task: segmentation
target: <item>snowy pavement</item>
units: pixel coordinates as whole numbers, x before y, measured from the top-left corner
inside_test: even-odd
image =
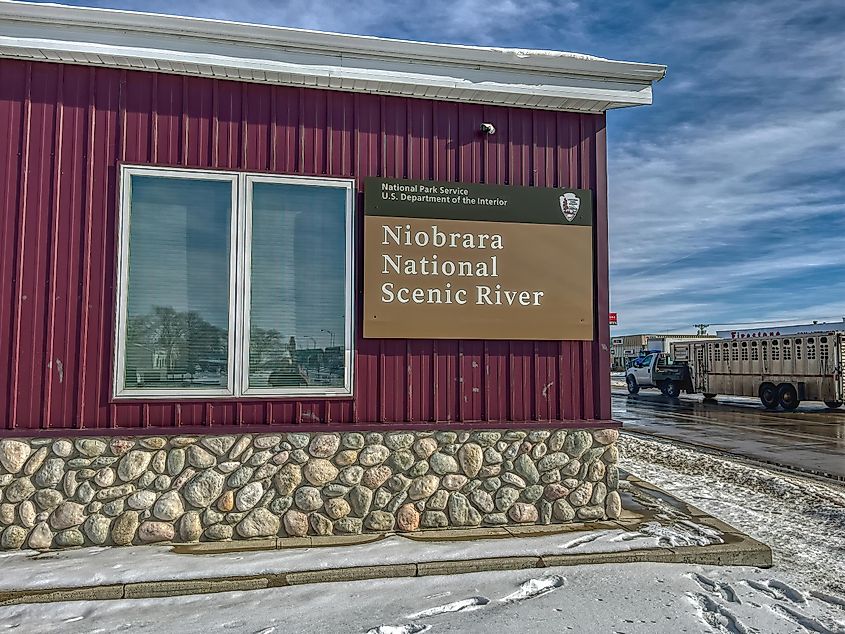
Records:
[[[43,632],[237,632],[266,634],[311,633],[412,634],[416,632],[515,633],[545,632],[638,633],[722,632],[727,634],[813,632],[826,634],[845,632],[845,601],[821,592],[810,593],[785,574],[752,568],[722,568],[667,564],[627,564],[620,566],[575,566],[545,571],[517,571],[325,584],[256,591],[155,599],[27,605],[0,609],[0,631]]]
[[[709,513],[771,547],[776,569],[788,572],[808,587],[845,595],[845,487],[799,476],[794,476],[662,442],[623,434],[620,439],[620,466],[649,482]]]

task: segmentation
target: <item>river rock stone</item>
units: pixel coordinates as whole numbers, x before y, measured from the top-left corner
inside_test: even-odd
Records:
[[[109,443],[109,449],[113,456],[118,457],[122,456],[135,446],[135,441],[127,438],[114,438]]]
[[[49,549],[53,541],[53,534],[46,522],[39,522],[31,532],[27,542],[29,547],[36,550],[44,550]]]
[[[560,475],[563,477],[572,477],[577,476],[580,472],[582,465],[580,461],[576,459],[573,459],[563,466],[560,470]]]
[[[569,503],[565,499],[561,498],[554,502],[552,508],[552,514],[555,520],[562,522],[569,522],[573,520],[575,516],[575,511]]]
[[[276,434],[271,434],[267,435],[259,435],[254,438],[253,444],[257,449],[261,450],[273,448],[281,442],[281,436]]]
[[[298,489],[297,490],[294,496],[294,501],[297,507],[303,511],[308,512],[319,509],[324,504],[318,488],[305,486]]]
[[[53,528],[57,530],[69,529],[81,525],[85,519],[85,507],[79,503],[65,501],[59,504],[50,517],[50,523]]]
[[[445,476],[444,476],[441,483],[443,488],[450,491],[459,490],[468,484],[468,479],[466,476],[459,474],[450,474]]]
[[[12,525],[15,521],[15,505],[8,503],[0,504],[0,524],[7,525]]]
[[[26,500],[19,505],[18,510],[18,515],[23,526],[27,528],[31,528],[35,526],[37,518],[37,515],[34,503],[30,500]]]
[[[85,542],[85,537],[79,529],[71,528],[57,533],[55,538],[56,546],[60,548],[72,548],[82,546]]]
[[[575,431],[567,434],[564,444],[563,450],[572,458],[579,458],[592,446],[592,437],[590,433],[586,431]]]
[[[420,515],[419,513],[413,504],[404,504],[398,509],[396,518],[398,530],[409,532],[418,530],[420,523]]]
[[[197,445],[190,445],[186,451],[186,459],[188,464],[198,469],[206,469],[211,467],[216,463],[216,459],[214,455],[201,446]]]
[[[24,475],[32,475],[40,468],[48,454],[48,450],[47,447],[41,447],[33,454],[32,454],[25,464],[23,470]],[[63,462],[61,466],[64,466]]]
[[[605,509],[607,517],[611,519],[617,519],[620,517],[622,508],[620,494],[616,491],[611,491],[607,496],[605,502]]]
[[[303,475],[308,482],[317,487],[322,486],[334,480],[338,474],[338,469],[332,463],[325,459],[319,458],[312,458],[303,468]]]
[[[35,487],[27,476],[14,480],[6,489],[6,500],[10,503],[18,503],[30,498],[35,493]]]
[[[520,496],[520,500],[532,504],[538,501],[542,496],[544,492],[544,487],[541,485],[530,485],[521,491]]]
[[[346,517],[338,520],[334,523],[334,530],[336,533],[355,534],[361,534],[363,527],[363,520],[359,518]]]
[[[35,475],[34,480],[37,487],[42,488],[54,488],[58,486],[64,476],[65,470],[65,462],[60,458],[49,458],[44,463]]]
[[[449,497],[449,492],[445,490],[438,490],[430,497],[426,503],[426,508],[433,510],[445,510]]]
[[[184,513],[184,504],[179,494],[175,491],[170,491],[165,493],[158,498],[153,507],[153,515],[160,520],[171,522],[181,517]]]
[[[213,452],[216,456],[220,456],[226,453],[234,444],[236,440],[234,436],[217,436],[213,437],[206,437],[201,440],[200,443]]]
[[[361,450],[358,460],[362,466],[369,467],[379,465],[385,461],[388,457],[390,452],[384,445],[378,444],[370,445]]]
[[[588,506],[577,509],[576,514],[576,518],[583,520],[590,520],[603,519],[605,512],[603,504],[598,506]]]
[[[426,475],[413,480],[408,490],[409,497],[413,500],[418,500],[430,497],[437,490],[440,481],[438,477],[433,475]]]
[[[342,467],[354,464],[357,460],[358,456],[358,451],[354,450],[343,450],[336,455],[334,459],[336,464]]]
[[[290,495],[302,481],[302,470],[298,465],[290,464],[285,464],[274,477],[273,482],[278,494],[284,497]]]
[[[354,465],[341,470],[338,477],[341,483],[347,486],[353,486],[358,485],[361,481],[364,471],[362,467]]]
[[[607,490],[606,485],[602,482],[597,482],[594,486],[592,495],[590,501],[590,505],[602,505],[604,502],[607,495]]]
[[[445,475],[459,472],[459,466],[457,460],[453,457],[443,453],[436,452],[429,458],[429,465],[434,473],[440,475]]]
[[[343,446],[349,449],[353,449],[357,450],[363,448],[365,444],[365,440],[363,435],[354,431],[353,433],[348,433],[342,434],[342,438],[341,441]]]
[[[429,437],[425,437],[423,438],[418,438],[413,445],[413,450],[416,456],[422,460],[428,460],[437,450],[438,446],[437,441]]]
[[[619,453],[618,446],[614,444],[607,447],[601,457],[602,461],[607,464],[614,464],[618,463],[619,457]]]
[[[310,443],[308,451],[314,458],[329,458],[335,455],[339,448],[340,444],[340,437],[336,434],[316,434]]]
[[[495,497],[495,504],[497,509],[501,512],[506,512],[517,500],[519,496],[519,491],[513,487],[505,486],[499,489]]]
[[[363,475],[362,480],[362,484],[367,487],[372,489],[376,489],[386,482],[392,475],[390,468],[385,465],[380,465],[366,470]]]
[[[256,508],[249,513],[237,526],[236,530],[241,537],[248,538],[275,536],[279,531],[280,525],[280,521],[278,517],[265,508]]]
[[[461,468],[466,476],[471,479],[477,476],[483,464],[483,451],[481,447],[474,443],[467,443],[460,448],[458,452],[458,458]]]
[[[234,531],[234,526],[223,524],[215,524],[207,528],[204,533],[209,540],[216,541],[222,541],[231,539]]]
[[[252,482],[241,489],[235,496],[235,505],[238,510],[244,512],[249,510],[256,506],[264,492],[264,488],[261,482]]]
[[[175,535],[175,530],[173,525],[167,522],[146,521],[141,523],[138,529],[138,538],[145,543],[153,543],[167,541],[172,541]]]
[[[485,491],[478,489],[470,493],[470,499],[473,505],[479,509],[482,513],[491,513],[495,508],[495,504],[491,495]]]
[[[81,455],[88,458],[94,458],[98,457],[104,453],[107,447],[106,443],[101,440],[83,438],[85,439],[78,439],[74,441],[74,446]]]
[[[591,482],[597,482],[604,479],[604,475],[606,468],[603,462],[600,461],[596,462],[591,462],[587,467],[587,479]]]
[[[251,439],[248,435],[243,435],[234,443],[230,450],[228,455],[230,460],[237,460],[250,445]]]
[[[541,459],[537,465],[538,472],[545,472],[559,469],[571,460],[570,456],[568,454],[561,452],[556,452],[554,453],[549,453]]]
[[[426,511],[421,514],[420,525],[424,528],[446,528],[449,524],[449,519],[443,511]]]
[[[4,549],[18,549],[22,547],[25,542],[29,532],[28,530],[20,526],[14,525],[7,527],[2,533],[2,538],[0,538],[0,546]]]
[[[283,520],[285,531],[289,536],[296,537],[303,537],[307,535],[309,527],[308,516],[304,513],[294,510],[289,510],[284,516]]]
[[[75,497],[78,501],[84,504],[88,504],[94,497],[96,493],[96,490],[90,481],[85,481],[77,489]]]
[[[118,477],[124,482],[131,482],[139,478],[146,470],[152,458],[152,454],[146,451],[138,450],[132,450],[122,457],[118,463],[117,472]]]
[[[54,454],[56,454],[60,458],[67,458],[73,451],[73,444],[68,440],[63,439],[55,441],[52,448]]]
[[[234,510],[235,502],[235,495],[233,490],[226,490],[221,495],[216,502],[217,509],[223,513],[228,513]]]
[[[347,501],[341,498],[334,498],[328,500],[325,505],[326,513],[331,519],[336,520],[347,516],[351,511],[351,506]]]
[[[202,535],[203,529],[199,512],[195,511],[189,511],[183,515],[179,523],[179,537],[182,542],[194,542],[198,541]]]
[[[5,439],[0,441],[0,464],[8,472],[14,474],[18,473],[23,467],[31,453],[31,447],[26,443],[15,440]]]
[[[111,467],[105,467],[95,472],[94,481],[98,486],[105,488],[113,485],[116,479],[116,475],[114,471]]]
[[[603,445],[609,445],[618,441],[619,435],[618,429],[601,429],[592,431],[592,436],[596,443]]]
[[[566,497],[570,494],[571,490],[564,486],[558,482],[559,483],[551,483],[547,485],[544,490],[543,496],[547,501],[553,502],[558,499]]]
[[[536,523],[538,520],[538,511],[535,505],[521,502],[517,502],[508,510],[508,515],[511,520],[517,523]]]
[[[589,501],[593,492],[593,484],[586,482],[579,486],[569,495],[568,499],[571,504],[576,507],[585,506]]]
[[[222,492],[224,484],[224,476],[213,470],[207,470],[200,473],[185,485],[184,493],[184,497],[187,502],[192,505],[200,508],[208,506],[219,497]]]
[[[361,517],[365,516],[368,512],[372,503],[373,493],[371,490],[361,486],[356,486],[349,492],[349,501],[353,515]]]
[[[501,477],[502,482],[509,484],[520,489],[525,488],[526,482],[520,477],[514,473],[510,472],[505,472]]]
[[[87,518],[83,524],[82,529],[89,541],[96,545],[101,545],[105,543],[108,538],[111,521],[109,518],[95,512]]]
[[[369,530],[381,532],[393,530],[395,519],[392,514],[382,511],[373,511],[367,515],[364,523],[365,527]]]
[[[243,486],[250,481],[255,471],[254,467],[242,466],[228,477],[227,482],[227,486],[237,489]]]
[[[527,484],[537,484],[539,481],[540,475],[532,459],[526,454],[522,454],[514,462],[514,470]]]
[[[447,507],[449,519],[454,526],[463,526],[467,525],[468,516],[470,507],[469,502],[463,494],[455,492],[450,495]]]

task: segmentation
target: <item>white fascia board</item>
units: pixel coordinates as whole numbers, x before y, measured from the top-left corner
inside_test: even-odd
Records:
[[[423,43],[141,13],[0,1],[0,56],[88,64],[285,85],[305,86],[391,95],[427,96],[446,93],[450,100],[587,112],[651,103],[651,85],[665,74],[664,66],[614,61],[568,53],[461,46]]]

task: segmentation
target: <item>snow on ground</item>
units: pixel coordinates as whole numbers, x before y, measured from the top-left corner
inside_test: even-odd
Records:
[[[788,571],[805,585],[819,591],[845,594],[845,488],[837,485],[754,466],[714,455],[676,446],[670,443],[623,434],[620,439],[620,467],[713,515],[772,547],[776,569]]]
[[[518,571],[336,583],[255,591],[130,601],[72,602],[0,608],[0,632],[11,630],[25,632],[233,632],[270,634],[297,633],[403,634],[452,632],[490,634],[561,632],[634,634],[719,632],[727,634],[813,632],[825,634],[845,632],[845,602],[840,598],[807,592],[787,576],[774,571],[750,568],[641,563],[637,564],[575,566],[545,571]]]

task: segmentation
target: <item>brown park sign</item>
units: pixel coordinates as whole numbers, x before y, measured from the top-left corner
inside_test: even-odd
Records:
[[[364,338],[387,338],[554,340],[589,340],[593,338],[593,204],[590,190],[506,186],[368,178],[365,182],[364,259]]]

